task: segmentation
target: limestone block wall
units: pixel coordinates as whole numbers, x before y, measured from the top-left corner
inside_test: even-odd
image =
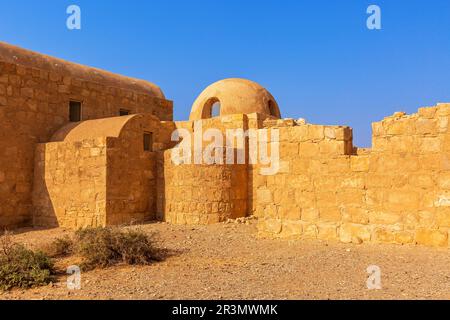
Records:
[[[86,227],[126,224],[154,219],[156,210],[156,150],[144,150],[144,133],[150,133],[154,137],[152,149],[165,146],[165,133],[161,132],[159,119],[148,114],[141,114],[129,116],[88,121],[75,125],[68,125],[60,129],[53,137],[54,142],[39,145],[36,152],[35,179],[33,193],[34,225],[43,226],[58,226],[76,229]]]
[[[158,204],[158,219],[177,224],[210,224],[246,216],[248,212],[247,206],[248,190],[248,164],[242,164],[216,164],[193,164],[175,164],[171,158],[172,149],[159,153],[158,162],[158,180],[157,184]],[[221,130],[225,141],[226,129],[247,128],[247,115],[239,114],[215,118],[200,120],[203,132],[211,128]],[[194,135],[194,121],[176,122],[176,127],[188,130]],[[226,152],[226,147],[220,151],[225,158]],[[245,146],[244,154],[248,155],[248,150]],[[204,145],[209,143],[204,141]],[[236,154],[236,149],[232,147]]]
[[[176,165],[171,162],[170,151],[161,154],[159,177],[158,182],[158,193],[162,195],[160,205],[158,209],[160,219],[167,222],[178,224],[211,224],[247,216],[247,165],[241,165]]]
[[[34,209],[33,221],[35,226],[54,227],[60,226],[75,229],[90,226],[104,226],[106,222],[107,176],[107,142],[105,138],[98,138],[94,139],[88,139],[78,142],[56,142],[38,145],[35,152],[36,157],[33,199]]]
[[[106,225],[117,225],[154,220],[156,216],[156,160],[157,154],[155,149],[159,146],[164,145],[160,132],[160,122],[156,117],[148,116],[144,116],[138,121],[130,121],[123,130],[119,138],[115,139],[109,137],[107,148],[107,189],[106,193],[107,205],[107,214]],[[143,132],[152,133],[153,143],[151,151],[144,151],[143,138]]]
[[[373,149],[350,149],[347,142],[352,140],[350,128],[307,125],[280,128],[280,146],[282,170],[275,176],[260,176],[253,167],[253,212],[260,217],[259,229],[262,234],[278,237],[287,237],[325,239],[335,239],[345,242],[383,242],[403,244],[411,243],[445,247],[449,245],[450,216],[450,157],[448,123],[450,112],[450,105],[442,104],[435,107],[420,109],[418,113],[408,116],[400,112],[373,125]]]
[[[163,95],[157,90],[142,90],[137,83],[130,79],[66,62],[61,60],[40,55],[0,43],[0,200],[0,227],[13,227],[32,224],[32,205],[31,196],[33,180],[34,152],[37,144],[48,142],[53,133],[69,121],[69,101],[73,100],[82,102],[82,116],[83,120],[117,116],[120,109],[126,109],[133,113],[151,113],[163,120],[172,120],[172,102],[164,99]]]

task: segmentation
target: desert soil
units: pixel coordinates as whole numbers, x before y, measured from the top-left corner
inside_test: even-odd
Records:
[[[0,299],[450,299],[450,250],[409,246],[367,244],[359,245],[317,241],[298,241],[263,239],[257,237],[255,222],[248,224],[221,224],[206,226],[177,226],[164,223],[147,224],[138,228],[155,236],[156,245],[171,251],[172,255],[163,261],[147,266],[122,266],[82,273],[82,290],[68,291],[66,283],[66,275],[61,275],[56,282],[45,287],[27,290],[16,290],[6,293],[0,293]],[[72,232],[61,229],[46,230],[21,230],[13,236],[13,240],[35,248],[49,243],[54,239]],[[366,283],[368,276],[367,267],[374,264],[381,268],[382,290],[368,290]],[[56,261],[62,271],[74,262],[67,258]]]

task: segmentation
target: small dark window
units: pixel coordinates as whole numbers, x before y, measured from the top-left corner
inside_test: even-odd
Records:
[[[152,152],[153,142],[153,134],[149,132],[145,132],[143,136],[144,144],[144,151],[148,151]]]
[[[80,122],[81,120],[81,102],[74,101],[70,101],[69,106],[69,118],[71,122]]]
[[[120,109],[119,114],[121,116],[125,116],[130,115],[130,111],[125,109]]]

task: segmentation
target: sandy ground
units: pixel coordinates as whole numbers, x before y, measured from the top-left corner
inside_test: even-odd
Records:
[[[450,251],[446,249],[437,249],[421,247],[388,245],[349,245],[331,242],[258,239],[254,223],[248,224],[220,224],[208,226],[176,226],[163,223],[150,224],[139,227],[146,232],[154,233],[159,247],[170,249],[174,253],[165,260],[148,266],[122,266],[82,273],[82,290],[70,291],[66,288],[66,275],[60,276],[57,282],[48,286],[24,291],[20,290],[0,294],[0,299],[450,299]],[[16,241],[34,247],[48,243],[53,239],[71,232],[60,229],[46,230],[23,230],[12,238]],[[368,274],[366,270],[369,265],[378,265],[382,272],[382,290],[368,290],[366,284]],[[57,261],[57,266],[63,270],[73,262],[67,259]]]

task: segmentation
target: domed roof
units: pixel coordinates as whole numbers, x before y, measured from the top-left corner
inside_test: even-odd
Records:
[[[28,50],[2,42],[0,42],[0,61],[21,65],[28,67],[37,68],[58,73],[64,75],[69,75],[72,77],[103,84],[107,86],[116,87],[143,93],[161,99],[165,99],[163,92],[157,85],[147,81],[123,76],[99,69],[70,62]]]
[[[277,118],[281,118],[280,110],[277,103],[272,95],[265,88],[258,84],[249,80],[232,78],[219,81],[206,88],[195,101],[191,109],[190,120],[195,120],[212,118],[212,106],[218,102],[220,103],[220,116],[235,114],[244,114],[259,113],[271,116]]]

